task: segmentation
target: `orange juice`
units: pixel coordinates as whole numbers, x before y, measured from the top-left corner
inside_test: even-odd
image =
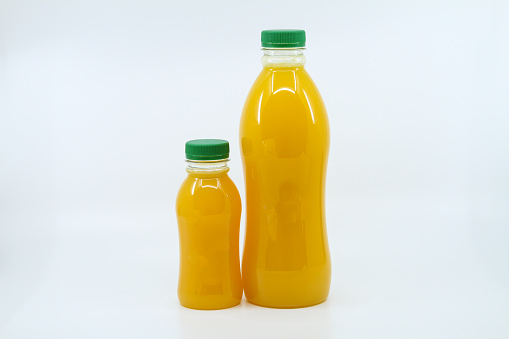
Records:
[[[256,305],[279,308],[290,308],[311,306],[325,301],[329,292],[331,273],[330,257],[325,222],[325,180],[329,146],[329,125],[325,107],[317,88],[304,68],[304,58],[301,46],[281,47],[274,44],[266,48],[262,60],[264,67],[251,89],[245,103],[240,126],[240,138],[244,167],[246,190],[246,233],[242,267],[244,290],[247,300]],[[292,39],[282,38],[284,42]],[[291,30],[286,32],[304,32]]]
[[[214,149],[221,140],[211,139],[189,141],[186,145],[186,155],[188,159],[188,176],[183,183],[177,195],[176,210],[179,229],[180,245],[180,266],[178,290],[179,301],[185,307],[204,310],[228,308],[239,304],[242,297],[242,289],[239,254],[239,228],[241,212],[241,201],[237,188],[227,174],[229,170],[226,164],[228,156],[225,152],[217,154],[210,159],[210,149],[212,144],[212,151],[218,153]],[[198,142],[198,150],[194,149],[189,150],[188,143]],[[206,157],[190,159],[193,155],[200,154],[200,148]],[[208,147],[209,151],[203,151]]]

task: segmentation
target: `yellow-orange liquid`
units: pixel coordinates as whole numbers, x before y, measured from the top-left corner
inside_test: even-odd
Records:
[[[265,67],[253,85],[244,106],[240,128],[240,137],[244,166],[246,189],[246,234],[242,268],[244,292],[249,302],[266,307],[289,308],[310,306],[323,302],[329,294],[331,272],[330,257],[325,224],[325,179],[329,145],[329,125],[324,104],[316,87],[306,71],[302,67]]]
[[[239,304],[242,297],[242,288],[239,257],[239,228],[241,212],[241,201],[237,188],[227,174],[227,169],[219,173],[190,173],[182,185],[178,193],[176,207],[180,241],[180,267],[178,289],[178,295],[181,305],[189,308],[207,310],[228,308]]]

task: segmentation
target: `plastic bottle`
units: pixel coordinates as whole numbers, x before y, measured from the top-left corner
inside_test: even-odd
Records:
[[[278,308],[292,308],[316,305],[326,300],[330,289],[331,267],[325,220],[325,182],[329,145],[329,125],[325,107],[317,88],[304,68],[305,60],[303,53],[306,33],[302,30],[270,30],[262,32],[263,68],[248,94],[243,110],[240,127],[240,138],[246,186],[246,233],[242,267],[244,290],[247,300],[256,305]]]
[[[208,139],[191,140],[186,143],[187,170],[188,174],[178,193],[176,207],[180,244],[180,267],[178,289],[178,295],[181,305],[193,309],[207,310],[228,308],[239,304],[242,297],[242,288],[239,255],[239,231],[241,211],[241,201],[237,188],[228,175],[229,145],[226,140]]]

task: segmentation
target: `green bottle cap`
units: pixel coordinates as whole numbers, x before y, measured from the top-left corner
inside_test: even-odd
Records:
[[[185,147],[186,158],[190,160],[200,160],[205,161],[225,159],[229,158],[229,145],[228,141],[219,139],[197,139],[186,142]]]
[[[262,47],[267,48],[296,48],[305,47],[306,37],[304,30],[290,29],[279,29],[277,30],[263,30],[261,33],[261,41]]]

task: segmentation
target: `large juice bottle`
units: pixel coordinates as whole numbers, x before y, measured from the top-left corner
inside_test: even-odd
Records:
[[[242,297],[242,289],[239,254],[239,233],[241,210],[241,201],[237,188],[227,174],[229,170],[227,164],[229,153],[229,145],[227,141],[215,139],[200,139],[186,142],[187,170],[188,174],[177,195],[176,207],[180,244],[180,267],[178,287],[178,295],[181,305],[189,308],[207,310],[228,308],[239,304]]]
[[[279,308],[292,308],[316,305],[326,300],[330,289],[331,267],[325,220],[325,180],[329,146],[329,125],[325,107],[317,88],[304,68],[305,58],[303,54],[306,33],[302,30],[271,30],[262,32],[263,68],[248,94],[243,110],[240,127],[240,137],[246,188],[246,232],[242,266],[244,292],[248,301],[256,305]]]

